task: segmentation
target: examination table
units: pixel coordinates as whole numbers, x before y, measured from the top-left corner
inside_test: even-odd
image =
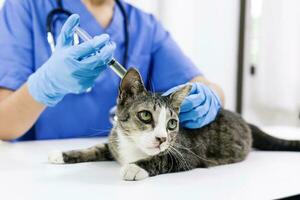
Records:
[[[103,199],[107,200],[120,199],[138,200],[159,199],[175,200],[210,199],[226,200],[236,199],[240,200],[249,199],[272,199],[299,194],[300,190],[300,152],[265,152],[253,150],[245,161],[241,163],[205,169],[197,169],[187,172],[163,175],[136,182],[128,182],[121,180],[119,173],[120,166],[114,162],[100,162],[64,165],[52,165],[47,162],[48,153],[54,150],[69,150],[79,148],[85,148],[105,140],[105,138],[57,140],[11,143],[1,142],[0,147],[0,199],[21,200],[83,200]],[[300,128],[266,127],[263,129],[283,138],[300,139]]]

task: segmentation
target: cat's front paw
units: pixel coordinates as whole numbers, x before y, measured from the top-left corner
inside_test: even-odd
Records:
[[[64,163],[63,153],[58,151],[53,151],[55,152],[51,152],[48,157],[48,162],[54,164],[64,164],[65,162]]]
[[[121,169],[121,175],[123,179],[123,180],[130,181],[135,181],[144,179],[149,177],[149,173],[147,171],[135,164],[125,164]]]

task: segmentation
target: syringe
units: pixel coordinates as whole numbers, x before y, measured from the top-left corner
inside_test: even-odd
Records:
[[[127,72],[125,68],[116,60],[113,57],[112,59],[108,64],[111,69],[122,79],[126,73]],[[79,27],[76,27],[75,30],[76,34],[84,41],[87,41],[92,39],[92,38],[86,31]]]

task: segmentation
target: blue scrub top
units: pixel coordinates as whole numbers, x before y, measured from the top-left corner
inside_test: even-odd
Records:
[[[48,13],[56,7],[56,0],[6,0],[4,5],[0,12],[0,87],[16,90],[24,84],[29,76],[33,73],[50,57],[51,53],[46,37],[46,18]],[[128,66],[138,68],[148,88],[154,88],[156,92],[162,92],[174,86],[184,83],[201,74],[198,68],[186,57],[170,35],[154,17],[123,1],[128,15],[130,38]],[[41,115],[32,129],[18,140],[31,140],[102,136],[107,135],[112,126],[109,120],[109,110],[115,105],[120,81],[119,77],[108,68],[97,79],[95,86],[91,92],[78,95],[66,95],[64,99],[53,108],[47,108]],[[104,33],[108,33],[117,45],[114,57],[122,63],[124,48],[124,28],[123,17],[119,8],[115,5],[112,23],[106,28],[101,27],[80,0],[63,0],[64,8],[74,13],[80,14],[81,27],[93,36]],[[61,16],[55,19],[55,36],[57,36],[65,19]]]

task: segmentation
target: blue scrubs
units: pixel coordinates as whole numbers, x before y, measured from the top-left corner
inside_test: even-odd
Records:
[[[0,87],[16,90],[24,84],[29,76],[37,70],[52,55],[46,39],[46,18],[48,13],[56,7],[56,0],[6,0],[0,14]],[[129,59],[127,69],[130,65],[138,68],[148,88],[153,88],[158,92],[162,92],[174,86],[184,83],[201,74],[199,70],[183,53],[170,35],[152,15],[145,13],[129,4],[123,2],[129,18],[130,32]],[[68,95],[55,107],[46,109],[42,114],[32,129],[18,140],[32,140],[100,136],[107,135],[111,127],[109,120],[109,111],[116,103],[120,79],[108,68],[99,77],[92,92],[78,95]],[[89,12],[80,0],[63,0],[64,8],[74,13],[78,13],[81,17],[81,27],[93,36],[107,32],[118,45],[114,56],[122,63],[124,48],[124,30],[123,17],[119,8],[115,6],[112,22],[107,28],[103,28]],[[55,35],[56,38],[65,19],[61,16],[55,20]]]

